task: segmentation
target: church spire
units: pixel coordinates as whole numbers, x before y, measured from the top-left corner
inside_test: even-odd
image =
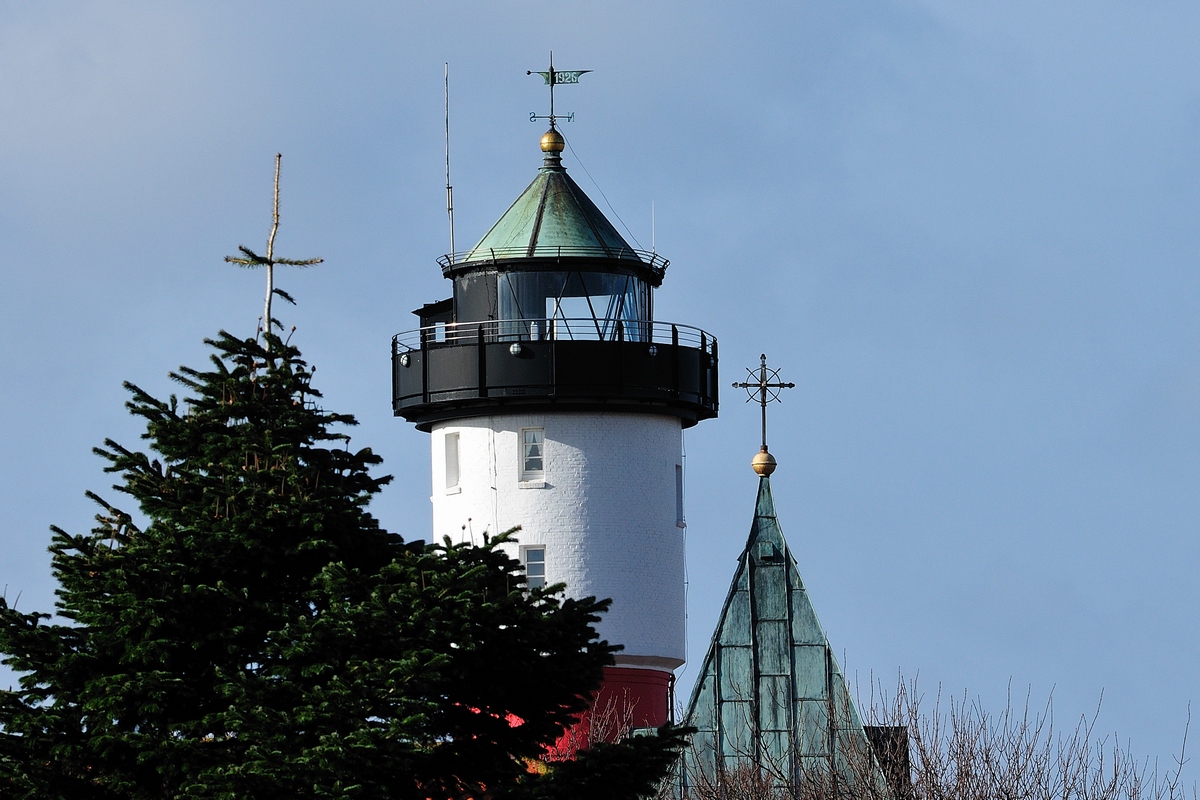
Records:
[[[879,789],[886,785],[855,704],[781,529],[768,474],[761,473],[749,535],[686,711],[684,723],[697,729],[679,767],[680,796],[717,784],[733,771],[749,770],[775,784],[792,787],[814,786],[829,790],[831,796],[880,796],[873,791],[855,791],[868,783]],[[764,356],[758,391],[769,390]]]

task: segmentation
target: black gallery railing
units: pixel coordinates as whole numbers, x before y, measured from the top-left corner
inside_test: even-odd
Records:
[[[571,318],[544,318],[539,319],[499,320],[437,324],[400,333],[393,337],[393,352],[398,353],[432,346],[477,344],[481,339],[486,342],[586,341],[639,342],[649,344],[666,344],[694,348],[711,355],[715,353],[716,339],[697,327],[665,322],[618,319]]]

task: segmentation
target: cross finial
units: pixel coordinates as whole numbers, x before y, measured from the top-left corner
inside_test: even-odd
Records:
[[[529,118],[532,123],[540,119],[549,120],[551,130],[555,130],[557,121],[561,118],[571,122],[574,116],[573,112],[561,117],[555,114],[554,97],[554,86],[565,84],[577,84],[581,75],[591,72],[593,70],[580,70],[566,71],[556,70],[553,65],[553,54],[551,50],[550,54],[548,71],[533,71],[527,70],[527,75],[540,74],[549,88],[550,100],[550,110],[548,115],[539,115],[534,112],[530,113]]]
[[[772,402],[780,402],[780,390],[787,388],[794,388],[795,384],[790,382],[784,383],[777,378],[779,370],[768,368],[765,354],[760,354],[760,365],[758,369],[747,368],[747,381],[733,383],[733,387],[745,389],[748,395],[747,402],[759,402],[761,409],[761,423],[762,441],[760,454],[753,459],[752,466],[761,475],[769,475],[775,469],[775,459],[769,455],[767,441],[767,405]]]

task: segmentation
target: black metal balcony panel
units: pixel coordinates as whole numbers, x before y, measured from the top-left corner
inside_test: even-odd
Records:
[[[520,352],[513,354],[513,343],[485,343],[482,351],[485,355],[485,388],[495,387],[501,396],[525,396],[531,391],[536,394],[549,395],[553,383],[551,355],[548,343],[533,344],[527,343],[515,343]]]
[[[624,341],[534,341],[508,342],[482,341],[461,339],[398,352],[393,355],[393,413],[419,424],[450,418],[488,413],[508,407],[599,407],[604,409],[667,414],[680,417],[686,426],[717,415],[717,361],[715,353],[688,346]]]

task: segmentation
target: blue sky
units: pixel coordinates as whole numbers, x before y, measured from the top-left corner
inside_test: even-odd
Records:
[[[0,403],[4,458],[0,464],[0,582],[24,610],[52,606],[47,525],[86,530],[92,511],[82,492],[109,485],[90,449],[108,436],[133,445],[140,431],[123,410],[123,379],[165,395],[168,369],[206,358],[201,339],[221,328],[251,334],[261,306],[261,277],[223,264],[239,243],[262,246],[269,226],[272,155],[284,152],[282,255],[326,258],[321,267],[280,277],[301,306],[284,310],[332,408],[359,416],[354,442],[376,448],[397,480],[373,507],[385,526],[416,539],[430,523],[426,437],[389,415],[388,339],[415,324],[408,311],[449,293],[433,260],[447,249],[442,164],[442,68],[451,62],[455,200],[460,245],[479,237],[532,177],[540,158],[528,112],[544,110],[544,86],[529,76],[554,48],[558,67],[596,70],[561,93],[561,110],[574,111],[565,163],[583,187],[648,247],[653,202],[658,250],[673,261],[656,301],[658,318],[701,326],[719,337],[726,384],[765,353],[797,385],[772,412],[772,449],[782,463],[773,481],[783,525],[818,610],[851,676],[918,676],[926,692],[967,693],[991,709],[1028,690],[1039,705],[1052,691],[1059,721],[1092,712],[1103,693],[1100,729],[1116,731],[1135,753],[1167,761],[1178,746],[1190,701],[1200,700],[1200,49],[1200,5],[1180,2],[848,2],[831,3],[9,3],[0,8]],[[753,512],[757,413],[726,389],[720,418],[687,432],[690,659],[700,660]]]

